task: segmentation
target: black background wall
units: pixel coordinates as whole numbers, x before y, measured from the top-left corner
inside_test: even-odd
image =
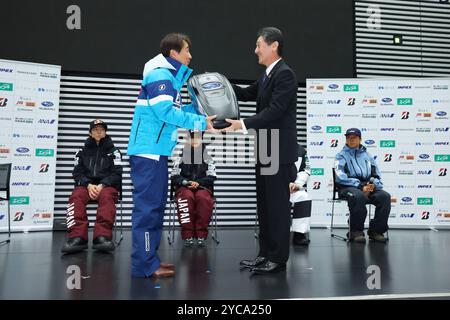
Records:
[[[296,71],[299,82],[304,82],[306,77],[353,77],[353,0],[275,0],[165,0],[161,1],[147,0],[57,0],[16,0],[2,2],[0,24],[2,32],[0,51],[0,58],[62,65],[63,70],[106,73],[140,74],[144,63],[158,53],[160,39],[164,34],[175,31],[187,33],[193,41],[192,52],[194,58],[191,65],[197,72],[218,71],[233,79],[255,79],[261,71],[254,54],[257,29],[264,26],[277,26],[284,32],[286,43],[286,60]],[[68,30],[65,23],[70,14],[66,13],[67,6],[77,4],[81,9],[81,30]]]

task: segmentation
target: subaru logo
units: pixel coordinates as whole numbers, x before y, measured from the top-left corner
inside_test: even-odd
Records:
[[[22,147],[20,147],[16,149],[17,152],[22,153],[26,153],[30,151],[28,148]]]
[[[412,198],[410,197],[404,197],[403,196],[402,201],[407,202],[411,202],[412,200]]]
[[[330,84],[328,87],[328,88],[333,89],[335,89],[339,88],[339,85],[335,84]]]
[[[52,107],[54,104],[51,102],[49,101],[45,101],[41,103],[42,106],[47,107]]]
[[[322,127],[317,125],[311,127],[312,129],[313,130],[318,131],[316,130],[321,130]]]
[[[436,114],[437,116],[442,117],[447,115],[448,114],[444,111],[438,111]]]
[[[376,142],[373,140],[367,140],[366,139],[365,144],[370,145],[374,144]]]
[[[388,103],[392,102],[392,99],[390,98],[383,98],[382,101],[384,103]]]
[[[419,158],[424,159],[428,159],[430,156],[427,154],[421,154],[420,153]]]

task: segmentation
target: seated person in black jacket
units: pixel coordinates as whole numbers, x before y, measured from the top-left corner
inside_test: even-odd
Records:
[[[88,238],[88,221],[86,207],[89,201],[97,201],[98,205],[93,238],[93,248],[102,251],[113,251],[115,247],[112,241],[112,229],[115,221],[116,209],[115,203],[117,202],[122,173],[122,157],[119,149],[115,147],[110,137],[106,134],[107,124],[98,118],[90,123],[89,135],[83,147],[75,154],[75,166],[72,174],[75,181],[75,186],[67,206],[67,226],[68,238],[61,251],[65,253],[73,253],[87,248]]]
[[[208,233],[208,226],[210,222],[214,203],[212,195],[213,185],[214,181],[217,177],[214,163],[211,157],[208,155],[202,142],[202,132],[189,132],[188,142],[185,145],[181,157],[175,158],[174,165],[171,174],[171,182],[176,191],[175,195],[182,238],[186,246],[193,246],[196,240],[198,246],[204,246]]]

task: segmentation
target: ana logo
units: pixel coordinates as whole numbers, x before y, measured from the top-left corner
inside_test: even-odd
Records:
[[[381,113],[380,118],[392,118],[396,115],[393,113],[389,114],[382,114]]]
[[[45,101],[41,103],[42,106],[47,107],[52,107],[55,105],[51,102],[49,101]]]
[[[359,85],[355,84],[344,84],[344,92],[355,92],[359,91]]]
[[[413,103],[413,99],[411,98],[398,98],[397,101],[397,105],[412,105]]]
[[[330,145],[330,147],[334,147],[333,148],[338,146],[338,140],[336,139],[332,139]]]
[[[309,145],[314,146],[322,146],[324,142],[322,141],[318,142],[320,141],[313,141],[309,143],[311,144]]]
[[[17,222],[22,221],[24,216],[24,212],[16,212],[14,217],[13,221]]]
[[[36,149],[36,154],[34,155],[38,156],[42,156],[45,157],[45,156],[49,157],[53,157],[54,155],[54,150],[52,149]]]
[[[49,164],[41,164],[40,166],[39,173],[44,173],[48,172],[49,166]]]
[[[323,128],[321,126],[315,125],[316,126],[312,126],[311,129],[315,131],[321,130]]]
[[[432,170],[418,170],[417,173],[419,175],[430,175],[432,172]]]
[[[5,68],[0,68],[0,72],[11,73],[13,72],[13,69]]]
[[[384,103],[391,103],[392,101],[392,99],[390,98],[383,98],[381,101]]]
[[[51,124],[55,123],[56,120],[54,119],[40,119],[38,122],[38,123],[43,124]]]
[[[410,214],[400,214],[400,218],[413,218],[414,216],[414,214],[412,213]]]
[[[375,143],[375,141],[373,140],[365,140],[365,144],[370,145],[376,144]]]
[[[429,158],[430,156],[427,154],[421,154],[420,153],[419,158],[424,160]]]
[[[380,143],[380,147],[385,148],[395,148],[395,140],[381,140]]]
[[[426,211],[424,211],[423,213],[422,211],[421,218],[422,220],[426,220],[429,219],[430,212]]]
[[[402,121],[403,120],[409,119],[409,112],[405,111],[406,112],[402,112],[401,117]]]
[[[334,89],[338,89],[339,87],[339,85],[335,84],[331,84],[327,86],[329,87],[327,88],[334,90]]]
[[[14,171],[28,171],[32,168],[31,167],[29,164],[28,166],[22,165],[15,165],[13,168]]]
[[[11,205],[28,205],[29,203],[29,197],[11,197]]]
[[[6,107],[7,105],[8,99],[6,98],[0,98],[0,107]]]
[[[314,182],[313,185],[312,189],[316,190],[320,189],[321,183],[322,182]]]
[[[440,168],[438,172],[439,172],[438,175],[439,176],[446,176],[447,174],[447,168]]]
[[[443,128],[435,128],[435,132],[448,132],[450,128],[450,127],[447,127]]]
[[[428,197],[426,198],[418,198],[417,200],[417,204],[420,205],[432,205],[433,203],[433,198],[428,198]]]
[[[410,197],[403,197],[402,200],[404,202],[411,202],[412,200],[412,198]]]
[[[436,115],[439,117],[443,117],[447,115],[447,112],[443,111],[440,111],[436,112]]]
[[[384,157],[384,162],[391,162],[392,160],[392,154],[385,154]]]
[[[356,99],[354,98],[348,98],[347,103],[348,106],[352,106],[355,105]]]
[[[326,129],[327,129],[327,133],[341,133],[341,126],[327,126]]]
[[[312,168],[311,171],[311,175],[324,175],[324,169],[322,168]]]
[[[15,150],[19,153],[26,153],[30,151],[30,149],[24,147],[20,147]]]
[[[328,99],[327,104],[340,104],[341,100],[337,99],[338,100],[329,100]]]

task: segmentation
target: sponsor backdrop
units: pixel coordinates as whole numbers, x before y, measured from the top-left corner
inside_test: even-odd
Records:
[[[429,78],[420,79],[308,79],[307,84],[307,146],[312,169],[309,190],[313,199],[312,223],[317,226],[329,226],[331,219],[332,171],[335,156],[345,145],[344,132],[351,127],[359,127],[362,132],[362,143],[375,158],[380,168],[385,189],[392,195],[392,208],[389,223],[391,227],[408,227],[421,228],[450,226],[450,130],[450,78]],[[335,219],[339,225],[346,226],[348,210],[346,201],[335,204]]]
[[[53,225],[57,134],[61,66],[56,66],[5,60],[0,60],[0,163],[12,163],[11,182],[11,226],[14,231],[51,230]],[[0,202],[0,231],[7,231],[7,202]]]

